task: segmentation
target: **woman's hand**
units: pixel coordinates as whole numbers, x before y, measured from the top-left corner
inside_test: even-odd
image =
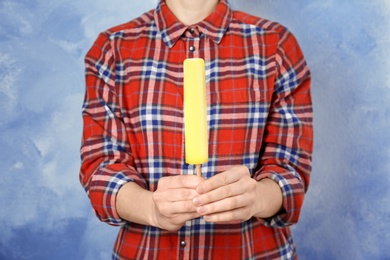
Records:
[[[197,208],[197,213],[203,216],[206,221],[213,222],[221,222],[244,221],[249,219],[254,216],[257,217],[270,217],[277,213],[282,206],[282,193],[278,184],[270,179],[265,179],[259,182],[251,178],[248,168],[244,166],[236,166],[209,179],[199,184],[196,190],[198,194],[193,199],[193,203]]]

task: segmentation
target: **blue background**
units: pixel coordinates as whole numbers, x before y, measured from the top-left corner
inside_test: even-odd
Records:
[[[154,7],[157,1],[104,0],[0,0],[0,219],[0,259],[110,259],[111,251],[118,229],[99,222],[93,214],[86,195],[78,181],[80,140],[82,124],[80,111],[84,92],[83,57],[100,32],[112,26],[125,22]],[[315,148],[311,188],[307,195],[300,221],[293,231],[301,259],[390,259],[390,130],[390,2],[386,0],[290,0],[231,0],[232,7],[263,17],[278,21],[287,26],[297,37],[312,71],[313,77],[312,89],[315,113]]]

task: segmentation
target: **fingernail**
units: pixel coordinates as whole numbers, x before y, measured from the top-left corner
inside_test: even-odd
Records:
[[[198,186],[196,189],[196,190],[198,194],[203,194],[204,192],[204,188],[203,190],[202,186]]]
[[[198,211],[199,214],[204,214],[206,212],[206,208],[202,206],[203,207],[198,207],[197,211]]]
[[[209,222],[212,221],[212,217],[207,215],[203,217],[205,221]]]
[[[197,196],[193,198],[193,203],[196,207],[197,206],[201,205],[201,200],[199,196]]]

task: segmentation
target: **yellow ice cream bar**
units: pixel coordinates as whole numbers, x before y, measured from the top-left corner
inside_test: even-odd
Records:
[[[186,163],[197,165],[208,162],[208,138],[207,115],[205,68],[204,60],[199,58],[192,58],[184,60],[184,112],[185,134],[185,145]]]

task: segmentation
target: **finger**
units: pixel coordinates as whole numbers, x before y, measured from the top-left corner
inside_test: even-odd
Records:
[[[237,166],[216,175],[211,178],[200,183],[198,187],[196,189],[199,194],[203,194],[211,191],[223,186],[225,186],[238,181],[244,176],[248,174],[249,172],[248,168],[244,166]]]
[[[192,201],[178,201],[180,202],[165,203],[159,204],[158,207],[160,214],[161,214],[166,217],[175,217],[175,216],[184,214],[197,215],[197,208],[190,202]]]
[[[195,189],[200,183],[204,181],[205,180],[201,177],[194,175],[176,175],[178,176],[173,176],[165,177],[161,178],[158,183],[158,188],[169,189],[180,188],[184,188]]]
[[[173,214],[189,214],[187,213],[193,214],[197,214],[197,208],[193,205],[191,201],[181,201],[179,202],[175,202],[170,205]]]
[[[221,187],[218,188],[206,193],[200,195],[196,195],[193,199],[193,202],[195,206],[207,205],[208,204],[222,200],[227,198],[236,196],[241,195],[246,192],[246,186],[241,184],[241,181],[237,181],[237,182]]]
[[[176,231],[182,227],[185,223],[185,222],[198,217],[200,216],[196,213],[186,213],[184,214],[179,214],[169,217],[165,217],[161,216],[159,219],[159,227],[166,230],[171,231]]]
[[[218,223],[222,222],[245,221],[249,219],[251,217],[247,212],[246,208],[240,208],[230,211],[222,212],[203,216],[205,221],[209,222]]]
[[[155,197],[156,199],[161,201],[164,200],[169,202],[186,201],[191,201],[197,194],[196,190],[192,189],[182,188],[171,188],[173,189],[168,189],[160,192],[156,192]]]
[[[192,219],[200,217],[200,215],[199,214],[195,212],[196,213],[187,213],[177,214],[171,217],[167,218],[167,222],[168,221],[174,224],[183,224],[187,221],[192,220]]]
[[[246,207],[248,203],[248,201],[245,196],[236,196],[228,198],[216,202],[205,205],[200,206],[197,208],[197,212],[202,215],[210,215],[229,211],[233,211],[240,208]]]
[[[193,189],[178,188],[176,189],[166,189],[161,190],[159,189],[154,192],[152,196],[153,200],[155,201],[156,205],[161,205],[168,204],[176,202],[183,202],[183,201],[192,203],[193,198],[197,195],[197,192]]]

